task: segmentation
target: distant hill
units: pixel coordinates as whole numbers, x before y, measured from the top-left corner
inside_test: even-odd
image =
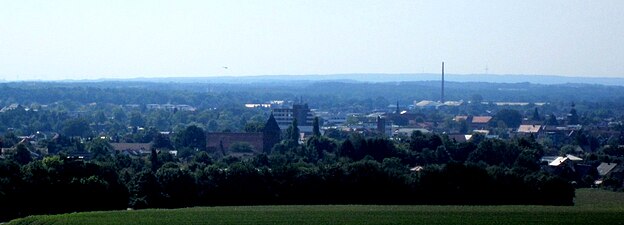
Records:
[[[260,83],[265,82],[269,83],[283,81],[289,81],[293,82],[300,81],[330,81],[353,82],[390,82],[413,81],[429,81],[440,80],[440,74],[418,73],[420,74],[343,74],[321,75],[270,75],[248,76],[228,76],[206,77],[184,77],[154,78],[144,78],[122,79],[128,81],[168,82],[183,83]],[[573,77],[550,75],[508,75],[486,74],[461,74],[446,74],[445,81],[466,82],[514,83],[555,84],[566,84],[570,83],[610,85],[624,86],[624,78],[608,77]]]

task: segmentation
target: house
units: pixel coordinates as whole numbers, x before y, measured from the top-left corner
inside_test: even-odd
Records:
[[[139,109],[140,107],[140,105],[136,104],[127,104],[123,105],[124,108],[133,109]]]
[[[516,132],[516,135],[521,137],[524,136],[531,136],[537,137],[541,135],[542,135],[543,132],[542,125],[520,125]]]
[[[543,125],[541,129],[541,135],[542,135],[549,138],[553,141],[554,144],[564,143],[568,141],[574,137],[575,132],[578,132],[582,127],[581,125],[565,126],[561,126]]]
[[[603,182],[604,178],[609,177],[616,178],[614,179],[620,180],[624,179],[624,167],[621,166],[621,164],[613,163],[603,163],[596,167],[598,174],[600,178],[593,183],[596,185],[601,185]]]
[[[471,129],[474,130],[481,129],[485,129],[489,126],[488,125],[492,119],[492,116],[475,116],[472,118],[471,125]]]
[[[111,146],[115,151],[120,152],[124,154],[135,156],[139,156],[143,155],[150,154],[153,144],[151,143],[110,143]]]
[[[419,123],[423,123],[426,117],[424,114],[418,113],[411,113],[406,111],[402,111],[398,113],[389,113],[385,114],[385,118],[393,124],[395,125],[402,126],[409,126],[407,125],[413,126]]]
[[[541,125],[520,125],[520,126],[517,131],[519,133],[527,133],[536,134],[543,130]]]
[[[251,154],[259,154],[265,151],[264,146],[264,137],[263,133],[206,133],[207,138],[206,145],[208,152],[219,153],[226,155],[231,153],[230,148],[236,144],[242,143],[247,144],[253,148]]]
[[[541,161],[547,164],[543,164],[542,169],[547,172],[566,178],[577,183],[582,181],[587,175],[591,175],[596,174],[595,168],[592,166],[587,164],[583,164],[583,159],[573,155],[569,154],[565,156],[546,156],[542,157]]]
[[[172,112],[176,109],[176,106],[172,104],[163,104],[162,106],[161,104],[161,109]]]
[[[605,177],[615,169],[618,164],[616,163],[606,163],[602,162],[597,168],[598,174],[600,177]]]
[[[21,136],[22,140],[17,143],[11,147],[7,148],[1,148],[1,154],[5,154],[16,151],[19,145],[23,145],[29,152],[31,157],[34,158],[40,158],[44,155],[48,154],[48,148],[46,147],[37,147],[37,142],[32,140],[35,136],[36,135],[32,135],[30,136]]]
[[[449,139],[449,140],[453,140],[458,143],[463,143],[471,140],[472,139],[472,135],[456,134],[450,134],[452,135],[448,135]]]
[[[416,166],[409,169],[411,170],[409,171],[414,172],[420,172],[425,169],[424,168],[423,166]]]
[[[549,166],[553,166],[556,167],[570,163],[573,164],[579,163],[579,162],[583,161],[583,159],[573,155],[568,154],[565,156],[545,156],[541,158],[541,162],[546,162]]]
[[[468,121],[469,116],[463,115],[459,116],[455,116],[453,120],[457,122],[464,120],[464,121]]]
[[[147,104],[146,107],[148,110],[156,110],[161,108],[162,107],[158,104]]]
[[[15,104],[12,104],[8,106],[6,106],[1,109],[0,108],[0,112],[4,113],[5,112],[18,109],[25,109],[26,111],[26,108],[25,108],[19,104],[13,103]]]
[[[419,131],[424,134],[429,133],[430,133],[430,131],[426,129],[418,128],[397,128],[399,129],[395,129],[393,133],[393,136],[403,136],[410,137],[414,131]]]
[[[86,152],[79,152],[75,153],[68,153],[66,156],[66,160],[75,161],[87,161],[91,159],[92,159],[92,153]]]
[[[567,157],[556,157],[556,158],[548,163],[549,166],[552,166],[557,167],[563,165],[567,163],[568,159]]]
[[[461,115],[459,116],[455,116],[453,120],[457,122],[464,121],[466,121],[468,125],[469,130],[487,130],[488,127],[489,129],[489,124],[492,119],[492,116],[471,116]]]
[[[183,104],[181,105],[176,105],[176,109],[180,111],[196,111],[196,108],[193,107],[189,105],[185,105]]]

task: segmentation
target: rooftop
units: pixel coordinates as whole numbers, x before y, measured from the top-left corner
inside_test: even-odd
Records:
[[[517,131],[519,133],[537,133],[541,130],[542,126],[540,125],[520,125],[520,126]]]
[[[492,116],[474,116],[472,120],[472,123],[489,123],[492,118]]]

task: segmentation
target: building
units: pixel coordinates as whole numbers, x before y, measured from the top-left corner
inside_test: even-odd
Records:
[[[263,153],[270,153],[273,146],[281,141],[281,131],[273,114],[271,114],[264,127],[263,132],[259,133],[206,133],[206,147],[209,152],[225,155],[233,154],[236,155],[251,155]],[[235,152],[231,151],[232,146],[237,145],[246,145],[250,148],[251,152]]]
[[[473,135],[457,134],[450,134],[452,135],[448,135],[449,140],[453,140],[458,143],[462,143],[467,142],[471,140]]]
[[[285,108],[273,109],[272,112],[275,119],[281,130],[285,130],[291,125],[294,119],[296,119],[298,127],[301,132],[308,133],[312,133],[312,125],[314,116],[307,104],[295,104],[290,108]]]
[[[181,104],[183,105],[176,105],[176,106],[175,110],[176,109],[180,111],[196,111],[196,108],[193,107],[189,105]]]
[[[605,177],[611,173],[616,167],[619,164],[615,163],[606,163],[604,162],[597,166],[598,175],[601,177]]]
[[[458,115],[460,116],[455,116],[453,120],[457,122],[464,121],[466,121],[469,130],[485,130],[489,129],[489,125],[492,119],[492,116],[474,116]]]
[[[153,144],[151,143],[110,143],[111,147],[116,151],[127,155],[138,156],[150,154]]]
[[[541,127],[545,137],[547,137],[551,140],[552,140],[555,145],[560,145],[558,144],[564,143],[574,138],[575,134],[583,127],[579,125],[577,126],[559,126],[545,125]]]
[[[420,101],[414,101],[414,106],[418,108],[425,109],[436,109],[443,105],[442,103],[434,101],[428,100],[424,100]]]
[[[418,128],[398,128],[393,130],[393,136],[402,136],[409,137],[411,136],[413,132],[418,131],[424,134],[426,134],[432,132],[426,129]]]
[[[492,116],[473,116],[469,127],[473,130],[484,130],[489,128],[489,124],[492,119]]]
[[[265,125],[263,129],[263,151],[269,153],[275,144],[279,143],[281,140],[281,130],[279,127],[273,114],[271,114]]]
[[[263,139],[263,133],[207,133],[207,138],[206,145],[208,152],[221,153],[224,155],[230,154],[230,148],[237,143],[244,143],[251,146],[252,153],[258,154],[264,152]]]
[[[1,110],[0,108],[0,112],[4,112],[2,113],[9,111],[19,109],[27,110],[28,109],[19,104],[13,103],[15,104],[12,104],[8,106],[4,107]]]
[[[531,125],[520,125],[517,130],[518,134],[522,134],[531,135],[531,134],[536,135],[541,134],[543,130],[542,127],[542,125],[537,125],[533,124]]]

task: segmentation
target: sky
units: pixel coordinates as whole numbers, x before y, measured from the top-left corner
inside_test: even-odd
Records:
[[[132,0],[54,0],[0,0],[0,80],[45,80],[156,77],[186,77],[368,73],[439,73],[441,61],[445,62],[445,72],[451,74],[513,74],[597,77],[624,77],[624,0],[530,0],[516,1],[486,0],[478,1],[398,0],[265,0],[210,0],[186,1]]]

